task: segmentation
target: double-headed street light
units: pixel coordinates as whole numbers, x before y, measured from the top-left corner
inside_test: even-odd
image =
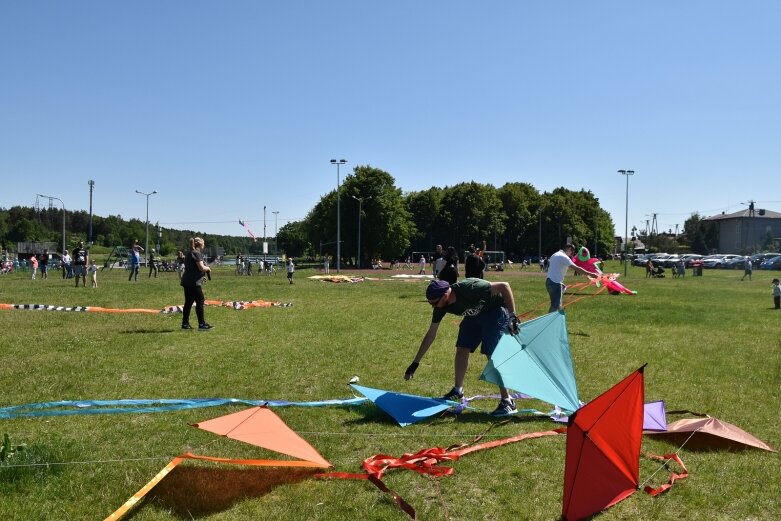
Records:
[[[334,159],[330,159],[330,163],[336,165],[337,169],[337,254],[336,265],[337,273],[341,272],[340,271],[340,263],[341,259],[340,248],[341,244],[340,235],[340,169],[340,165],[343,165],[347,163],[347,160],[343,159],[338,160]]]
[[[149,193],[142,192],[138,190],[135,190],[136,193],[146,196],[146,229],[145,250],[145,254],[146,264],[148,267],[149,257],[149,247],[148,243],[149,233],[148,229],[149,227],[149,196],[157,193],[156,189]]]
[[[626,196],[625,219],[625,226],[624,249],[624,276],[628,275],[627,274],[627,258],[628,232],[628,197],[629,177],[634,174],[634,170],[618,170],[618,172],[626,177]]]
[[[40,194],[37,194],[38,197],[45,198],[52,200],[56,200],[60,202],[62,206],[62,250],[61,254],[64,255],[65,253],[66,240],[65,229],[65,214],[66,210],[65,209],[64,202],[60,199],[56,197],[48,196]]]
[[[361,228],[362,206],[362,202],[367,199],[372,199],[372,197],[368,196],[361,198],[352,195],[351,197],[359,202],[358,223],[358,239],[357,243],[358,245],[356,261],[356,265],[359,270],[361,266]]]

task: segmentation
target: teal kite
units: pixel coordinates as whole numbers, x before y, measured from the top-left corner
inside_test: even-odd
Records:
[[[575,412],[580,406],[569,345],[564,312],[556,311],[521,324],[519,335],[505,334],[499,342],[479,379],[524,393],[538,399],[558,406],[567,411]]]
[[[362,394],[390,416],[402,427],[412,424],[453,407],[454,403],[446,400],[393,392],[353,384],[349,385]]]

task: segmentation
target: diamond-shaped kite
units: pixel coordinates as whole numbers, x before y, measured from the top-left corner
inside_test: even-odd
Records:
[[[586,518],[611,506],[635,492],[639,482],[639,458],[642,438],[644,381],[643,366],[620,382],[578,410],[571,417],[568,425],[562,520],[573,521]]]
[[[580,405],[569,346],[564,313],[556,311],[521,324],[519,335],[504,334],[479,379],[521,392],[569,411],[576,411]]]
[[[354,389],[368,398],[397,422],[402,427],[415,423],[452,407],[454,403],[445,400],[382,390],[351,384]]]

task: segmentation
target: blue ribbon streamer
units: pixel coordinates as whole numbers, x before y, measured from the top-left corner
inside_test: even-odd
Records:
[[[33,403],[0,408],[0,419],[7,419],[31,417],[85,415],[96,414],[149,413],[165,412],[237,404],[241,405],[279,407],[294,406],[310,407],[359,405],[368,402],[366,397],[305,402],[297,402],[281,400],[254,400],[230,398],[163,399],[141,399],[58,401]]]

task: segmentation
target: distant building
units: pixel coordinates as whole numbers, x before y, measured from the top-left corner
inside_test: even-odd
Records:
[[[738,212],[728,214],[724,213],[702,219],[707,223],[711,223],[717,227],[719,240],[719,253],[734,253],[745,254],[764,250],[768,248],[778,251],[781,246],[781,213],[763,209],[754,209],[753,204],[747,208]],[[772,240],[772,246],[767,246],[768,238]]]

